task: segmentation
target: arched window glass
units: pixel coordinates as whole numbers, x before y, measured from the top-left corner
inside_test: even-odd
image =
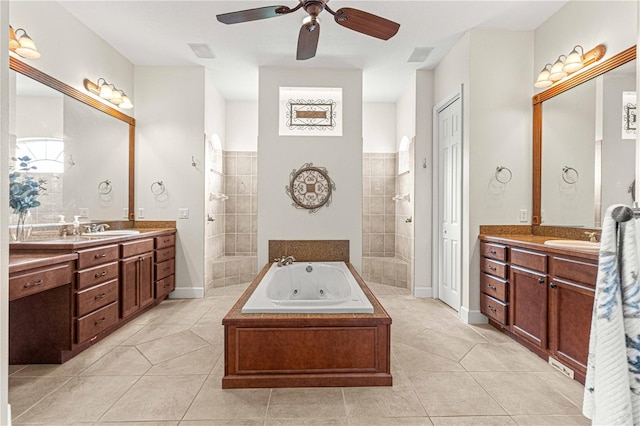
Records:
[[[31,138],[19,138],[16,142],[16,147],[15,158],[21,158],[27,156],[30,158],[29,165],[36,167],[29,172],[33,173],[64,173],[64,143],[62,139],[54,138],[45,138],[33,137]],[[19,165],[16,164],[16,169],[19,169]]]

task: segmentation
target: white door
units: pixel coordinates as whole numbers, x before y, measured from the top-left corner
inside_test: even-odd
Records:
[[[438,260],[439,298],[456,310],[460,309],[461,263],[461,235],[462,163],[461,100],[459,96],[450,103],[436,112],[438,133],[438,213],[439,231]]]

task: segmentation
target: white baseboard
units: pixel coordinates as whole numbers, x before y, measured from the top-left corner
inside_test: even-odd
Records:
[[[181,287],[177,287],[174,291],[170,293],[169,298],[174,299],[191,299],[204,298],[204,289],[200,287],[193,287],[189,288]]]
[[[484,324],[488,323],[488,318],[478,310],[474,310],[470,311],[467,307],[461,306],[459,313],[459,317],[464,323],[469,324]]]
[[[421,298],[433,298],[433,287],[416,287],[414,290],[414,297]]]

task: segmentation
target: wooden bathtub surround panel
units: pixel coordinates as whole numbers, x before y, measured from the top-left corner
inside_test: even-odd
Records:
[[[390,371],[390,338],[391,318],[366,285],[353,266],[346,264],[375,309],[371,314],[242,314],[241,309],[271,266],[267,264],[226,315],[222,322],[225,328],[225,375],[222,380],[222,388],[316,387],[325,386],[392,386],[392,377]]]
[[[341,261],[350,262],[349,249],[349,240],[269,240],[269,261],[273,261],[273,259],[291,255],[295,257],[297,262],[318,262]]]

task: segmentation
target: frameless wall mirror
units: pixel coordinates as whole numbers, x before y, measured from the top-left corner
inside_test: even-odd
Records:
[[[34,223],[56,223],[63,214],[69,222],[75,214],[90,220],[108,221],[133,219],[133,181],[134,119],[49,76],[11,57],[10,61],[12,86],[10,101],[12,114],[10,120],[10,158],[28,158],[29,173],[37,179],[43,179],[46,190],[38,196],[39,206],[31,210]],[[20,162],[11,162],[10,170],[20,170]]]
[[[631,111],[627,107],[632,103],[635,118],[636,68],[635,46],[618,54],[596,66],[540,93],[533,98],[534,111],[533,120],[534,131],[533,146],[533,225],[597,228],[601,226],[603,212],[610,205],[616,203],[632,204],[631,190],[635,176],[635,123],[630,123],[624,112]]]

